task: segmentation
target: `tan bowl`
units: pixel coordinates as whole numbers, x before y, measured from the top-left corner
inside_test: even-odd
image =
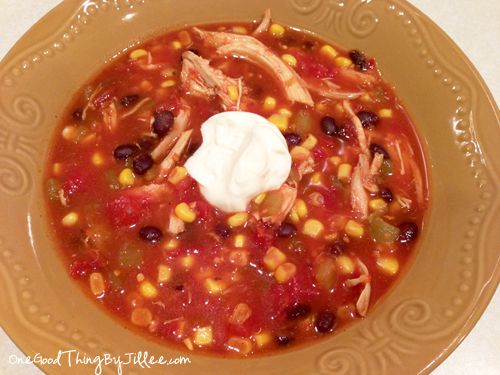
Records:
[[[55,357],[58,350],[78,350],[91,356],[142,351],[172,357],[183,354],[130,332],[96,306],[69,277],[54,245],[49,238],[42,197],[41,176],[51,132],[73,93],[107,61],[139,40],[167,29],[184,24],[257,19],[269,5],[276,21],[311,31],[342,46],[360,49],[377,58],[385,79],[392,83],[412,116],[428,152],[431,180],[432,204],[414,263],[399,283],[380,304],[374,307],[367,318],[342,332],[308,346],[267,357],[244,360],[236,360],[190,355],[191,365],[154,367],[147,373],[194,374],[393,374],[428,373],[457,346],[479,318],[499,283],[500,203],[498,191],[500,163],[498,110],[478,73],[450,39],[422,14],[404,1],[253,0],[244,2],[206,0],[74,1],[64,2],[33,27],[15,46],[0,65],[0,204],[2,211],[0,230],[0,315],[2,327],[28,356],[38,352],[47,357]],[[68,373],[67,367],[42,366],[47,373]],[[89,373],[90,367],[72,365],[71,374]],[[125,368],[129,374],[145,372],[138,366]],[[116,367],[106,367],[106,373],[116,373]]]

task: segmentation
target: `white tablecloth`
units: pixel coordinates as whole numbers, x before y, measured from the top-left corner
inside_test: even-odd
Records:
[[[475,65],[492,91],[498,104],[500,96],[500,70],[497,65],[500,60],[499,46],[500,34],[500,0],[458,0],[448,1],[426,0],[411,0],[411,2],[422,10],[447,32],[465,52]],[[488,375],[500,374],[500,362],[497,358],[500,354],[500,293],[498,290],[485,313],[473,330],[459,347],[433,374],[438,375],[471,375],[475,374]],[[58,0],[22,0],[0,0],[0,58],[2,58],[19,37],[35,22],[60,1]],[[42,373],[32,365],[9,365],[8,361],[9,355],[23,356],[19,350],[6,335],[0,328],[0,374],[32,375]],[[403,368],[401,374],[405,374]]]

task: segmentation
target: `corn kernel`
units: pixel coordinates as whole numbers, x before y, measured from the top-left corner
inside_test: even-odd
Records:
[[[228,218],[227,222],[229,226],[233,228],[245,225],[248,219],[248,213],[244,212],[234,214]]]
[[[336,257],[336,261],[338,265],[341,272],[345,274],[350,274],[354,272],[354,264],[352,260],[347,256],[343,255]]]
[[[285,283],[289,281],[289,279],[295,276],[296,270],[297,270],[295,264],[289,262],[279,265],[274,274],[275,280],[279,283]]]
[[[180,264],[183,268],[188,269],[192,267],[194,263],[194,256],[191,255],[187,255],[182,257],[179,259]]]
[[[296,67],[297,65],[297,60],[294,55],[288,54],[283,54],[281,57],[282,60],[287,64],[292,67]]]
[[[188,174],[188,173],[185,167],[181,166],[176,166],[170,174],[168,180],[171,184],[176,184],[185,178]]]
[[[273,271],[277,269],[278,266],[285,262],[287,258],[286,256],[282,251],[275,247],[270,247],[267,251],[263,259],[263,261],[266,267],[269,271]]]
[[[308,219],[305,223],[302,231],[304,234],[314,238],[318,238],[322,233],[324,230],[324,225],[319,221],[315,219]]]
[[[158,292],[156,288],[151,282],[147,281],[144,281],[140,283],[139,289],[141,294],[146,298],[153,298],[157,296]]]
[[[187,203],[183,202],[182,202],[175,207],[175,212],[176,216],[180,218],[182,220],[187,223],[191,223],[195,221],[197,216],[196,214]]]
[[[227,348],[236,352],[242,355],[246,355],[250,353],[251,352],[253,347],[253,343],[247,338],[237,337],[231,337],[227,342]]]
[[[165,243],[165,249],[170,250],[176,249],[179,245],[179,241],[176,239],[171,239]]]
[[[320,102],[315,105],[316,112],[317,111],[322,114],[326,113],[328,108],[326,104],[322,102]]]
[[[278,110],[278,114],[279,113],[284,116],[288,118],[291,118],[293,114],[289,109],[285,108],[282,108]]]
[[[332,58],[338,57],[337,56],[338,54],[336,50],[330,45],[325,45],[321,47],[320,52],[326,56]]]
[[[330,163],[335,166],[338,167],[340,164],[342,160],[341,157],[337,156],[333,156],[329,158]]]
[[[187,338],[183,340],[184,345],[191,351],[194,350],[194,347],[191,339],[189,338]]]
[[[377,198],[375,199],[371,199],[369,202],[369,208],[374,211],[379,211],[386,210],[388,206],[386,202],[381,198]]]
[[[105,289],[105,285],[103,277],[101,273],[97,272],[94,272],[89,275],[89,281],[91,292],[96,296],[98,296],[104,293]]]
[[[284,33],[285,33],[285,29],[282,25],[278,24],[274,23],[276,24],[272,24],[269,29],[270,33],[275,37],[279,38],[283,37]]]
[[[148,308],[135,307],[131,314],[131,322],[135,325],[146,327],[150,324],[153,319],[152,313]]]
[[[321,183],[321,174],[320,172],[316,172],[311,176],[310,181],[310,183],[316,185],[322,184]]]
[[[53,164],[52,173],[56,176],[57,176],[61,174],[62,170],[62,164],[60,163],[55,163]]]
[[[168,282],[170,279],[172,275],[172,270],[169,266],[161,264],[158,267],[158,282],[161,283]]]
[[[290,210],[289,219],[295,224],[297,224],[300,220],[299,216],[296,209],[294,208],[292,208],[291,212]]]
[[[97,152],[93,154],[92,159],[92,163],[96,166],[100,166],[104,164],[104,160],[101,154]]]
[[[308,209],[306,204],[304,200],[300,199],[297,199],[295,203],[295,207],[297,211],[297,213],[300,218],[304,218],[306,217],[308,213]]]
[[[235,325],[239,325],[244,323],[252,315],[252,311],[249,306],[245,303],[240,303],[235,306],[231,315],[228,320],[228,322]]]
[[[344,231],[351,237],[358,238],[362,238],[364,234],[364,229],[363,225],[353,220],[348,220],[344,228]]]
[[[247,29],[245,27],[241,26],[234,26],[233,25],[232,30],[234,33],[244,35],[248,33]]]
[[[265,346],[269,343],[271,342],[272,338],[269,332],[263,332],[254,335],[254,339],[256,343],[257,347],[261,348]]]
[[[186,47],[192,44],[192,40],[190,34],[185,30],[178,32],[178,34],[179,40],[182,45]]]
[[[172,87],[176,85],[176,81],[174,80],[168,79],[170,80],[166,80],[162,82],[160,86],[163,88],[168,88]]]
[[[78,132],[76,127],[71,125],[67,125],[69,126],[64,127],[62,131],[62,136],[65,140],[70,141],[74,140],[77,136],[77,134]]]
[[[337,178],[342,182],[345,183],[349,183],[351,179],[352,169],[352,168],[351,164],[347,163],[342,163],[338,168],[337,174]]]
[[[143,57],[148,56],[148,51],[147,51],[144,49],[136,49],[129,54],[129,58],[133,60],[139,59],[139,58]]]
[[[335,65],[341,68],[347,68],[351,66],[352,65],[352,61],[349,58],[340,56],[336,58],[335,59]]]
[[[211,344],[213,337],[212,329],[211,325],[206,327],[200,327],[196,328],[194,335],[193,340],[194,343],[199,346],[203,346]]]
[[[151,82],[147,80],[143,80],[140,84],[140,87],[142,90],[147,92],[152,90],[153,86]]]
[[[205,287],[211,295],[212,294],[219,294],[223,292],[226,287],[225,283],[224,282],[220,280],[216,280],[212,278],[207,278],[205,281]]]
[[[377,260],[377,265],[381,270],[390,275],[394,275],[398,272],[399,268],[399,264],[398,260],[392,257],[382,257],[378,259]]]
[[[379,109],[378,116],[381,118],[388,118],[392,117],[392,110],[390,109],[381,109],[380,111]]]
[[[289,119],[283,115],[278,113],[279,114],[274,114],[269,117],[268,120],[276,126],[278,127],[278,128],[281,132],[285,132],[287,130],[288,126]]]
[[[178,50],[182,48],[182,45],[180,41],[176,40],[171,42],[171,47],[176,50]]]
[[[120,173],[118,179],[121,185],[124,186],[130,186],[134,184],[135,180],[135,175],[132,170],[133,169],[128,168],[124,168]]]
[[[265,111],[270,111],[275,109],[277,103],[275,98],[269,96],[265,98],[263,107]]]
[[[69,227],[74,226],[78,221],[79,217],[77,213],[75,212],[70,212],[62,218],[62,225]]]
[[[366,93],[362,95],[359,99],[362,101],[367,102],[371,102],[373,101],[370,95]]]
[[[309,134],[306,139],[302,142],[301,146],[309,150],[311,150],[317,145],[318,141],[316,137],[314,135],[310,134]]]
[[[239,96],[239,93],[238,88],[234,85],[229,85],[227,89],[228,95],[231,100],[235,102],[236,102]]]
[[[259,204],[261,204],[264,200],[265,199],[267,194],[266,193],[262,193],[260,194],[256,197],[254,199],[254,203]]]
[[[246,241],[246,237],[242,234],[239,234],[234,237],[234,247],[239,248],[241,248],[245,246]]]
[[[301,146],[294,146],[290,152],[291,156],[293,160],[303,160],[307,159],[310,155],[310,151],[307,149]]]

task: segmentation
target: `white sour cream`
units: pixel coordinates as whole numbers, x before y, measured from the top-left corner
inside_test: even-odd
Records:
[[[244,211],[251,200],[261,193],[279,188],[286,180],[290,172],[292,162],[285,139],[278,129],[266,119],[256,114],[247,112],[222,112],[211,117],[201,125],[201,130],[203,141],[199,149],[186,161],[185,166],[189,174],[199,183],[201,192],[207,201],[218,208],[227,212]]]

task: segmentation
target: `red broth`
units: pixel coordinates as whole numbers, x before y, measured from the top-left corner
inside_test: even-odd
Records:
[[[397,281],[413,253],[428,203],[427,180],[422,150],[413,125],[391,86],[383,81],[375,61],[358,51],[344,51],[306,33],[275,25],[256,36],[275,56],[282,57],[308,86],[328,81],[336,86],[328,91],[357,93],[353,99],[331,99],[309,88],[314,104],[308,105],[291,101],[274,73],[245,59],[217,55],[215,47],[188,28],[174,31],[151,40],[108,65],[76,94],[55,132],[45,171],[45,183],[49,220],[71,277],[96,301],[116,317],[152,337],[189,350],[241,356],[272,352],[329,335],[366,315],[381,296]],[[225,213],[211,206],[203,197],[197,184],[181,166],[201,142],[200,126],[208,117],[225,110],[217,93],[204,97],[192,95],[180,74],[183,62],[181,55],[188,50],[204,58],[228,77],[240,78],[245,88],[244,109],[271,119],[285,135],[294,163],[290,184],[298,194],[289,211],[280,212],[281,191],[267,192],[256,197],[244,214]],[[172,123],[187,106],[190,110],[189,127],[194,130],[188,146],[176,159],[167,176],[159,176],[161,160],[152,161],[149,155],[172,129]],[[254,24],[207,25],[204,30],[251,34]],[[354,174],[364,170],[361,212],[355,201]],[[370,174],[359,166],[361,154],[371,163],[378,156],[380,163]],[[367,149],[363,150],[356,119],[362,122]],[[306,155],[310,169],[298,173]],[[181,227],[172,231],[171,222]]]

